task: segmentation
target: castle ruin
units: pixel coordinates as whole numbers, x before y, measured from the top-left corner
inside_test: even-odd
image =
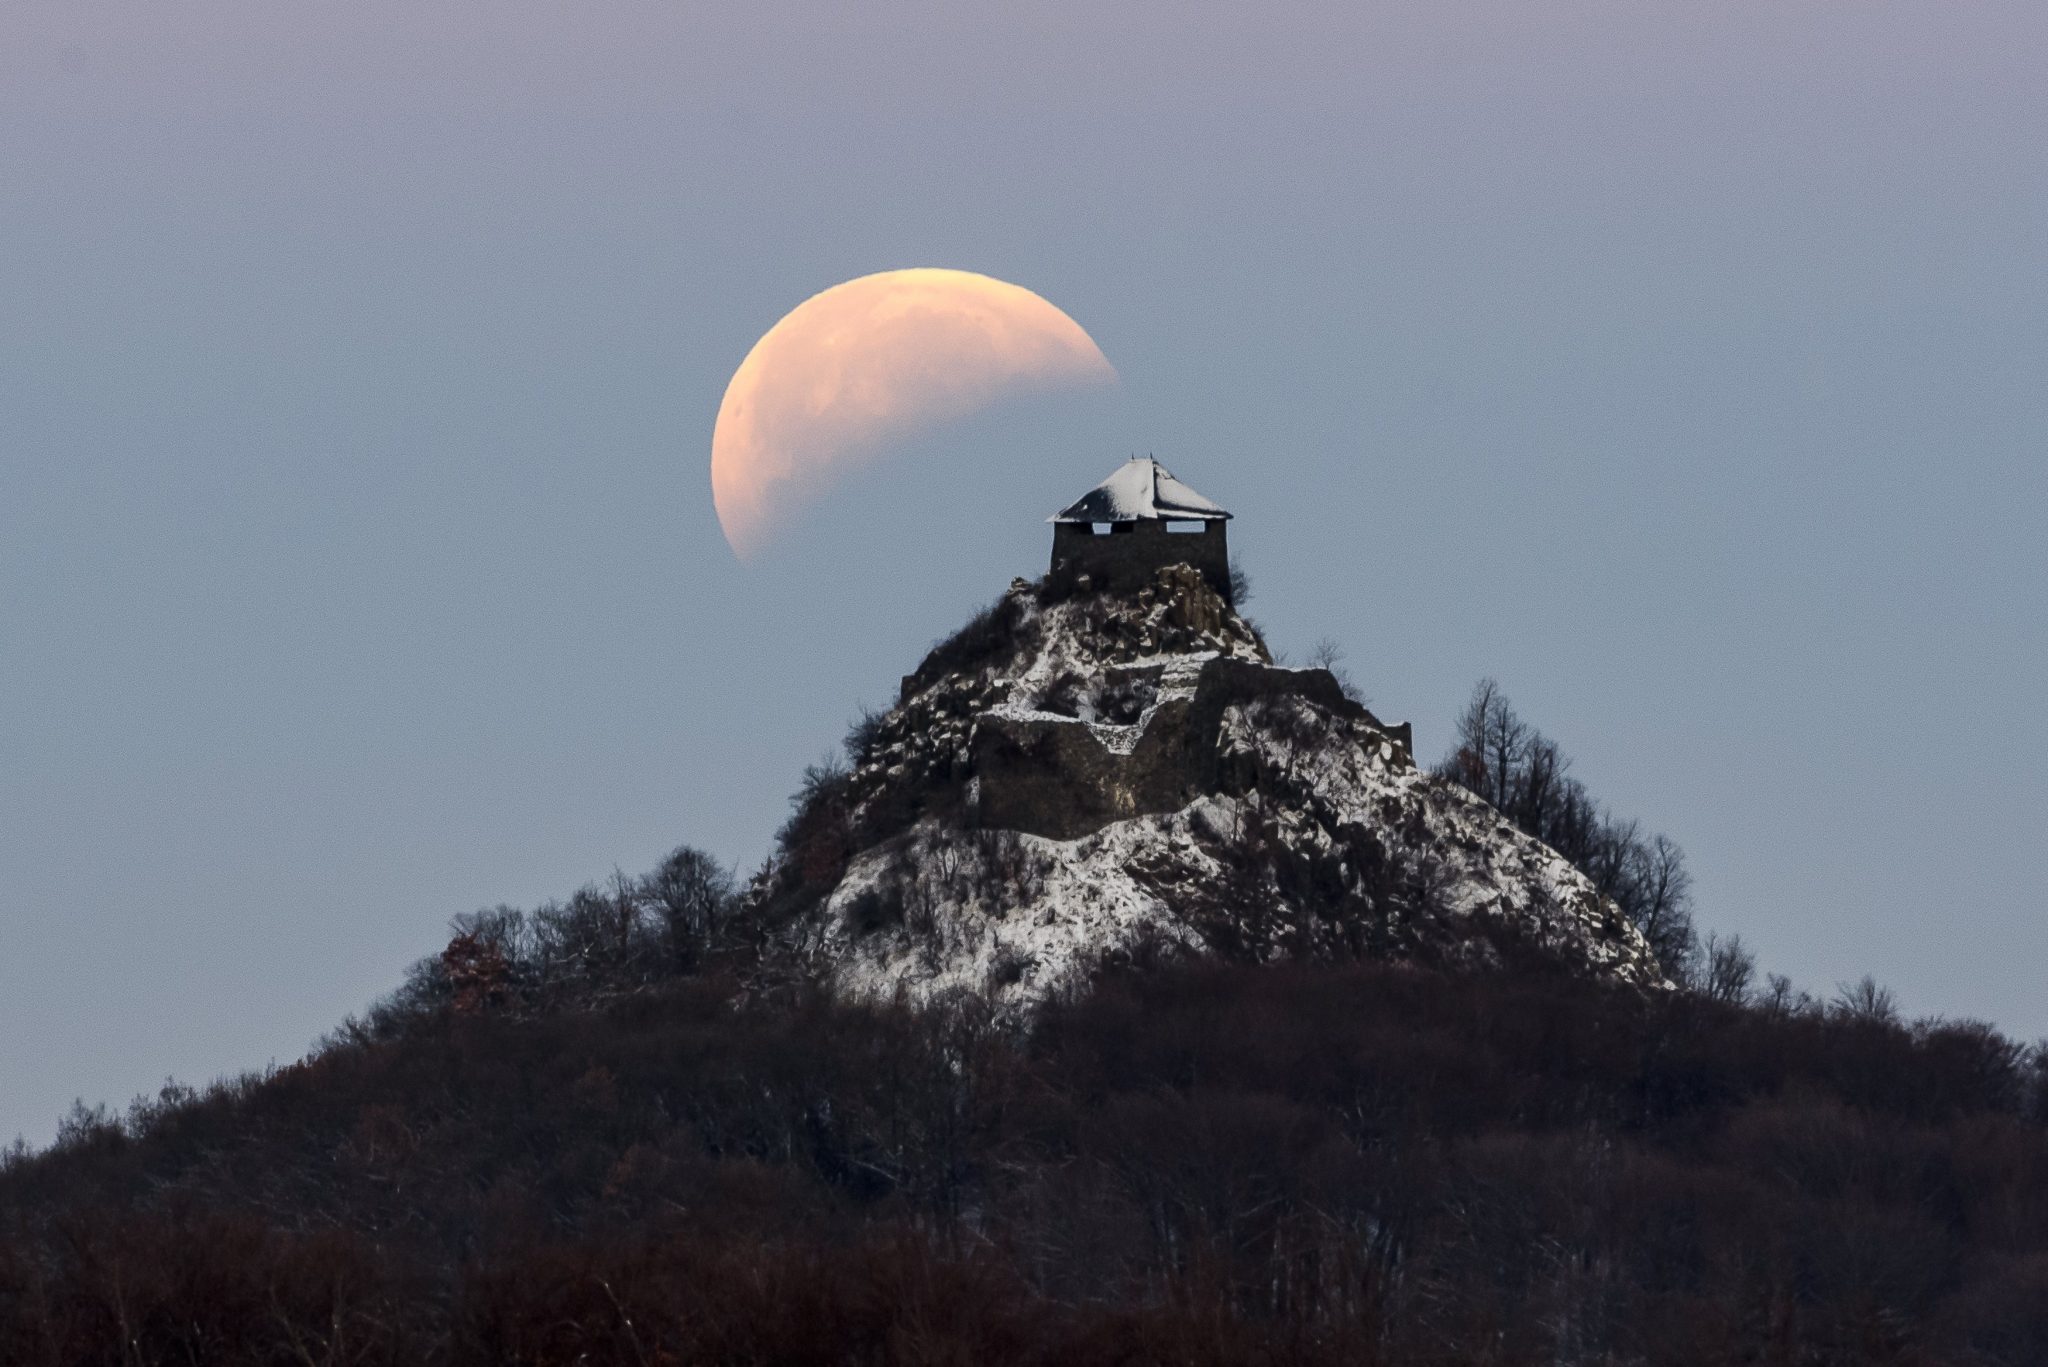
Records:
[[[1153,458],[1135,456],[1089,493],[1048,519],[1055,527],[1048,582],[1061,587],[1085,587],[1134,590],[1150,582],[1160,567],[1181,562],[1195,568],[1227,603],[1232,597],[1227,539],[1229,512],[1181,482]]]

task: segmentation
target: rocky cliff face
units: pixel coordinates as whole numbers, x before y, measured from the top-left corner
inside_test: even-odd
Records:
[[[1195,571],[1173,565],[1138,593],[1058,595],[1023,580],[905,679],[897,705],[864,730],[850,774],[816,776],[776,862],[754,884],[756,907],[776,909],[784,949],[845,992],[925,998],[965,989],[1024,1006],[1116,957],[1192,953],[1265,961],[1289,955],[1394,957],[1481,968],[1528,955],[1643,987],[1662,983],[1652,952],[1632,924],[1562,857],[1514,828],[1478,797],[1416,768],[1407,726],[1388,726],[1346,695],[1328,671],[1276,666],[1255,632]]]

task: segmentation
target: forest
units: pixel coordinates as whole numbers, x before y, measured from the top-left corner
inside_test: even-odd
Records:
[[[0,1361],[24,1364],[136,1363],[1231,1362],[1320,1363],[2038,1363],[2048,1359],[2048,1126],[2043,1057],[1970,1022],[1902,1023],[1863,994],[1824,1004],[1656,998],[1535,973],[1449,976],[1401,966],[1116,966],[1021,1037],[967,1002],[923,1014],[802,998],[735,1007],[744,986],[714,965],[608,1002],[530,1014],[447,1009],[329,1046],[303,1063],[189,1095],[174,1089],[121,1117],[79,1113],[54,1148],[0,1171]]]
[[[195,1089],[170,1084],[121,1113],[79,1106],[48,1150],[0,1156],[0,1363],[105,1364],[1262,1363],[1279,1364],[2038,1364],[2048,1360],[2048,1055],[1972,1020],[1905,1020],[1870,980],[1818,997],[1757,974],[1741,946],[1696,936],[1678,849],[1602,811],[1490,685],[1482,685],[1445,772],[1609,869],[1617,900],[1664,932],[1679,986],[1650,994],[1562,973],[1539,954],[1479,974],[1382,961],[1253,963],[1124,949],[1027,1023],[968,993],[933,1010],[840,1001],[763,966],[728,872],[697,850],[530,913],[504,908],[457,917],[448,947],[296,1064]]]

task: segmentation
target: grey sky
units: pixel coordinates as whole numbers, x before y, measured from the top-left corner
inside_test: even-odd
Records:
[[[1814,0],[1266,5],[884,5],[98,3],[14,0],[0,10],[0,1130],[45,1140],[64,1106],[291,1057],[441,942],[448,914],[503,900],[527,905],[692,841],[745,864],[760,859],[799,770],[971,608],[1044,563],[1047,514],[1144,449],[1230,508],[1262,624],[1283,649],[1335,636],[1382,714],[1412,720],[1427,758],[1483,673],[1567,748],[1592,791],[1686,845],[1708,926],[1738,932],[1808,987],[1875,972],[1915,1011],[1987,1016],[2026,1036],[2048,1031],[2038,980],[2048,943],[2035,865],[2044,821],[2048,383],[2048,12],[2035,0],[1835,5]],[[711,419],[732,367],[783,310],[839,279],[907,264],[977,269],[1036,289],[1088,328],[1124,377],[1116,394],[1033,401],[934,435],[845,484],[746,569],[721,542],[705,477]]]

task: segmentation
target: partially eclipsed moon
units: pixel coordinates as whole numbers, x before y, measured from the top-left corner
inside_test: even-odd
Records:
[[[910,268],[864,276],[822,291],[787,314],[754,345],[728,384],[713,431],[711,469],[715,507],[727,540],[742,559],[757,551],[781,513],[818,495],[836,468],[872,457],[885,444],[926,426],[963,417],[1006,395],[1116,381],[1116,371],[1086,332],[1061,310],[1028,289],[969,271]]]

